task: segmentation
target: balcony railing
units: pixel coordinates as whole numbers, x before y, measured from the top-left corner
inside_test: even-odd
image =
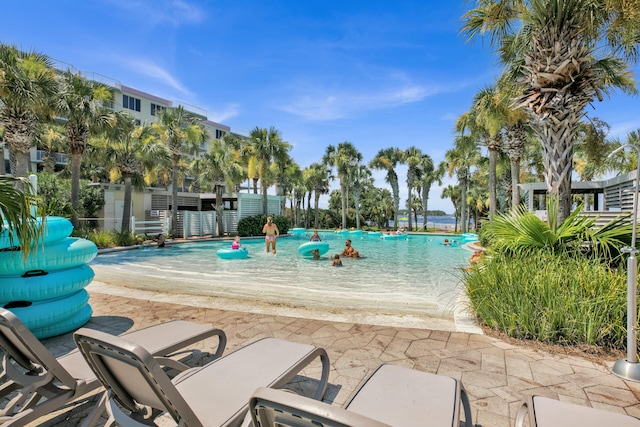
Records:
[[[63,165],[68,163],[67,159],[67,155],[62,153],[55,153],[55,156],[56,164],[63,164]],[[36,156],[35,161],[41,162],[43,161],[46,154],[47,153],[43,150],[37,150],[36,152]]]

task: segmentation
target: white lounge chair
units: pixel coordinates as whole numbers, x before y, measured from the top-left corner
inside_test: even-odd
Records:
[[[527,420],[530,427],[564,427],[569,426],[592,427],[640,427],[640,420],[631,416],[560,401],[542,396],[530,396],[527,401],[520,408],[516,417],[515,427],[522,427],[526,425]]]
[[[101,384],[91,370],[77,349],[63,356],[56,358],[49,351],[12,312],[0,308],[0,346],[4,351],[2,362],[3,371],[0,380],[0,399],[5,399],[6,403],[0,411],[0,422],[2,426],[17,425],[24,425],[69,403],[99,388]],[[126,334],[127,339],[145,345],[154,355],[166,357],[192,344],[217,335],[219,343],[214,357],[220,357],[226,347],[226,336],[222,330],[205,325],[179,320],[156,325]],[[172,359],[165,364],[184,371],[187,367]],[[99,408],[95,408],[90,417],[100,417]]]
[[[318,357],[322,363],[321,376],[314,398],[322,399],[327,386],[329,367],[328,357],[324,349],[309,345],[272,338],[265,338],[243,347],[200,368],[194,368],[180,374],[171,381],[162,369],[162,361],[158,361],[141,346],[127,340],[92,330],[80,329],[74,335],[77,346],[107,390],[107,411],[110,417],[107,424],[115,423],[121,426],[141,426],[141,418],[147,423],[160,412],[166,412],[181,426],[203,426],[228,427],[241,425],[247,413],[249,398],[257,387],[282,387]]]
[[[386,364],[381,366],[365,379],[348,400],[343,409],[277,390],[257,389],[251,399],[249,405],[254,426],[267,427],[293,426],[300,427],[382,427],[386,426],[401,427],[429,426],[444,427],[459,427],[461,402],[464,412],[464,425],[468,427],[473,426],[468,398],[459,381],[452,378]]]

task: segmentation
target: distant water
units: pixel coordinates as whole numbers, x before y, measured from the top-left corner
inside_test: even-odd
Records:
[[[440,228],[449,229],[453,230],[455,223],[455,216],[427,216],[427,226],[430,228]],[[408,227],[408,219],[405,215],[399,218],[398,225],[400,227]],[[418,220],[417,227],[419,228],[424,226],[424,219],[422,216],[418,216],[417,219]],[[412,217],[412,226],[416,227],[414,217]],[[390,226],[395,228],[394,222],[390,220]]]

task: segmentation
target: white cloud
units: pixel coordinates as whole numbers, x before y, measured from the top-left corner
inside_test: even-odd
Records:
[[[329,94],[325,91],[315,89],[312,94],[306,94],[288,103],[283,103],[280,108],[284,111],[307,119],[316,121],[333,120],[357,115],[361,112],[395,107],[409,103],[418,102],[439,92],[438,88],[430,88],[418,85],[413,85],[383,90],[376,90],[368,89],[358,92],[337,91],[340,94]]]
[[[238,116],[239,112],[239,104],[235,103],[234,104],[230,104],[222,107],[222,110],[208,109],[208,119],[215,122],[219,123],[224,124],[224,122],[234,117]]]
[[[165,24],[169,24],[176,27],[186,24],[196,24],[202,22],[206,17],[205,12],[199,7],[187,1],[181,0],[154,0],[150,1],[140,0],[136,1],[128,0],[105,0],[110,4],[121,9],[125,10],[130,14],[136,15],[147,22],[154,25]]]
[[[177,79],[166,70],[153,62],[137,59],[134,60],[128,60],[131,69],[159,81],[186,96],[192,97],[193,93],[188,89]]]

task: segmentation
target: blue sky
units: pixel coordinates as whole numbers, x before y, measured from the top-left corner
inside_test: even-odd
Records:
[[[327,146],[349,141],[355,145],[368,163],[381,148],[417,146],[439,163],[451,145],[454,119],[469,109],[474,93],[491,83],[500,70],[490,50],[480,40],[468,45],[458,32],[465,9],[464,0],[435,1],[383,0],[271,0],[98,0],[16,1],[4,2],[0,41],[27,50],[36,50],[84,71],[98,73],[145,92],[206,109],[209,119],[230,126],[234,132],[246,133],[255,127],[275,127],[293,147],[291,154],[301,168],[320,160]],[[640,128],[640,98],[617,93],[589,108],[589,115],[601,118],[611,125],[611,135],[624,138],[629,131]],[[440,199],[442,187],[432,188],[429,208],[453,212],[451,202]],[[376,186],[388,188],[382,172],[375,172]],[[406,168],[398,168],[401,186],[405,188]],[[407,189],[402,188],[403,205]],[[443,185],[454,182],[448,177]]]

